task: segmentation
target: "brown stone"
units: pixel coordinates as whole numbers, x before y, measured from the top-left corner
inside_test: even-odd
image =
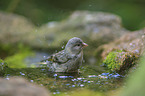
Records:
[[[9,78],[9,80],[8,80],[1,78],[0,79],[0,96],[50,96],[50,93],[45,88],[38,86],[35,85],[30,83],[24,79],[23,78],[15,77],[11,77],[13,78]]]

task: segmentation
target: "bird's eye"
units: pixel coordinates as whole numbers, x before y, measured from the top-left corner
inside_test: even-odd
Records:
[[[80,44],[75,45],[78,46],[80,46]]]

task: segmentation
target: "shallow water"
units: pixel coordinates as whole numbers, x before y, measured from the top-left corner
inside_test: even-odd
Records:
[[[29,82],[34,83],[35,83],[38,85],[43,86],[53,93],[52,94],[56,95],[62,93],[66,93],[75,90],[83,89],[87,89],[85,88],[96,91],[104,92],[115,89],[122,85],[121,81],[123,77],[117,73],[108,73],[108,72],[104,67],[94,64],[96,65],[89,64],[85,64],[82,66],[81,67],[79,72],[77,73],[55,73],[49,72],[45,65],[42,64],[42,67],[39,63],[41,60],[46,58],[47,56],[48,55],[40,52],[37,52],[35,56],[31,57],[29,57],[25,59],[27,63],[27,68],[15,69],[17,68],[9,68],[5,76],[6,79],[9,80],[11,76],[20,76],[26,78]],[[33,65],[35,65],[36,66],[32,68]]]
[[[14,69],[9,69],[5,77],[8,81],[10,76],[20,76],[28,79],[30,81],[28,82],[36,83],[41,86],[43,86],[47,88],[49,90],[54,94],[59,94],[63,92],[67,92],[66,93],[69,91],[76,90],[84,88],[87,88],[92,90],[99,91],[103,92],[118,88],[121,84],[120,80],[124,77],[122,76],[117,73],[100,73],[102,74],[95,72],[86,72],[89,74],[83,73],[82,74],[80,70],[80,73],[56,73],[48,72],[46,68],[45,67],[41,67],[39,68],[32,68]]]

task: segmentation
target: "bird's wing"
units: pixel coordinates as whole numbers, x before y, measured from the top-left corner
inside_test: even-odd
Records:
[[[64,50],[61,51],[48,57],[47,59],[41,61],[51,61],[55,63],[61,64],[65,63],[71,59],[71,58],[68,57]]]
[[[53,55],[53,62],[60,64],[61,64],[65,63],[71,59],[71,58],[68,57],[64,50],[60,51],[60,52]]]

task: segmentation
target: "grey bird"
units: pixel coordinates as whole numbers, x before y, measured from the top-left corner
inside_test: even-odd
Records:
[[[78,72],[79,67],[82,65],[83,55],[83,48],[84,48],[89,45],[87,45],[87,44],[83,42],[80,38],[76,37],[72,38],[67,42],[67,43],[64,50],[61,51],[48,57],[47,59],[41,61],[48,63],[47,64],[48,68],[49,66],[49,71],[56,72]]]

